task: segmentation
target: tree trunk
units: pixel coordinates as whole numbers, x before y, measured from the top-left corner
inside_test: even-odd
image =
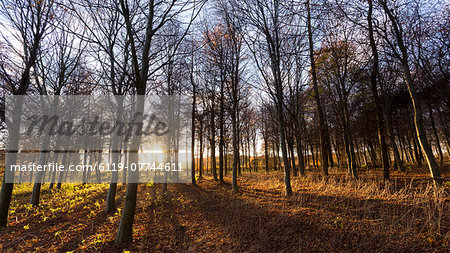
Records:
[[[117,184],[119,177],[118,170],[112,170],[111,175],[111,180],[107,195],[106,202],[105,213],[112,213],[116,211],[115,199],[116,195],[117,188]],[[119,136],[113,136],[111,143],[111,163],[113,166],[117,166],[119,162],[120,151],[118,147],[119,147]],[[115,96],[117,104],[116,112],[116,116],[118,121],[122,121],[123,103],[123,97]],[[124,169],[124,173],[126,173],[125,171]]]
[[[272,146],[273,162],[273,166],[275,171],[276,171],[278,166],[277,153],[276,148],[275,141],[272,142]]]
[[[291,163],[293,174],[293,176],[298,176],[298,171],[297,167],[295,163],[294,146],[294,136],[292,135],[290,136],[289,137],[288,144],[290,156]]]
[[[210,141],[210,148],[211,164],[211,168],[213,176],[213,178],[216,182],[218,180],[217,175],[216,165],[215,152],[215,148],[216,144],[215,139],[215,117],[214,98],[213,98],[211,103],[210,120],[210,134],[211,132]]]
[[[57,190],[60,190],[61,188],[64,177],[65,171],[61,171],[59,175],[58,181],[56,187]],[[67,164],[67,159],[68,153],[65,151],[63,155],[62,161],[61,163],[65,168],[68,167]],[[67,141],[68,144],[70,140],[70,136],[68,136],[66,141]],[[67,146],[66,147],[67,149]]]
[[[372,95],[374,99],[377,118],[378,136],[381,148],[381,153],[383,169],[383,174],[384,180],[389,180],[389,164],[387,147],[385,139],[385,130],[383,121],[381,105],[380,100],[378,96],[377,85],[378,68],[379,64],[378,53],[373,33],[372,18],[372,9],[373,7],[372,0],[368,0],[369,5],[368,14],[367,21],[368,19],[369,38],[373,59],[373,64],[370,79]]]
[[[45,174],[45,170],[41,170],[43,171],[37,171],[35,181],[33,186],[33,190],[31,195],[30,202],[33,206],[35,206],[39,205],[40,192],[43,179]],[[50,143],[50,135],[48,130],[44,134],[43,139],[41,143],[41,151],[39,159],[39,164],[43,165],[47,163],[48,157],[46,156],[50,153],[46,152],[47,151],[49,147]],[[52,102],[51,101],[50,110],[49,112],[51,117],[57,114],[56,113],[56,112],[59,105],[59,96],[54,96],[54,98]],[[89,121],[89,117],[88,115],[88,119]],[[43,105],[46,106],[48,105]],[[88,113],[89,115],[89,110]]]
[[[310,4],[309,0],[306,1],[307,8],[307,22],[308,30],[309,48],[309,52],[311,68],[312,79],[313,83],[314,93],[317,109],[319,121],[320,134],[320,138],[322,158],[322,169],[325,177],[329,176],[328,175],[328,170],[327,143],[329,143],[327,126],[325,124],[323,111],[318,88],[316,72],[314,56],[314,52],[312,30],[311,23]]]
[[[334,148],[336,155],[338,166],[338,167],[342,167],[341,163],[341,159],[340,154],[338,148],[338,146],[336,141],[334,141],[333,144],[334,144]]]
[[[285,126],[283,110],[283,104],[282,106],[283,101],[281,91],[279,91],[278,98],[278,103],[277,107],[279,123],[280,138],[282,155],[283,159],[284,169],[285,194],[285,195],[289,197],[292,193],[291,185],[290,180],[290,168],[289,164],[287,151],[286,147]]]
[[[14,184],[14,171],[6,169],[11,167],[11,165],[16,164],[17,160],[17,152],[19,145],[19,132],[21,121],[21,116],[23,109],[23,96],[14,98],[14,104],[11,122],[11,125],[16,127],[10,127],[9,130],[8,147],[7,145],[8,152],[5,153],[5,175],[4,173],[2,188],[0,194],[0,227],[6,227],[7,225],[9,207],[11,201]]]
[[[240,156],[239,153],[239,148],[238,131],[237,112],[238,114],[237,107],[237,102],[238,104],[237,97],[237,91],[236,86],[235,88],[233,84],[232,95],[233,93],[232,112],[232,137],[233,155],[232,176],[232,188],[233,192],[238,192],[237,177]]]
[[[347,135],[350,158],[351,162],[350,163],[351,174],[352,178],[356,179],[358,177],[357,172],[356,157],[354,149],[354,145],[353,141],[352,134],[350,127],[350,116],[348,110],[347,104],[345,101],[344,108],[345,122]]]
[[[298,160],[299,171],[301,176],[303,176],[305,175],[304,158],[303,159],[302,144],[301,137],[300,133],[297,133],[296,138],[296,144]]]
[[[264,143],[265,159],[265,169],[267,173],[269,170],[269,156],[268,141],[267,134],[264,134],[263,137]]]
[[[425,156],[430,172],[431,176],[434,180],[436,185],[441,185],[441,173],[438,165],[432,152],[431,148],[427,139],[425,130],[423,125],[423,121],[422,110],[419,97],[417,95],[415,86],[412,78],[410,69],[409,65],[407,49],[403,41],[403,35],[401,29],[401,25],[391,12],[393,11],[389,9],[386,2],[383,0],[382,5],[384,10],[388,16],[393,26],[394,32],[396,37],[397,43],[401,53],[400,59],[401,63],[404,73],[406,83],[412,103],[414,111],[414,115],[415,131],[421,147],[425,154]]]
[[[224,159],[223,155],[224,149],[224,121],[225,113],[224,108],[225,110],[224,99],[224,80],[221,81],[220,101],[220,105],[219,134],[219,182],[221,183],[225,182],[223,181],[223,177],[224,171],[223,173]]]
[[[440,119],[440,125],[443,127],[441,128],[444,134],[445,140],[446,138],[447,155],[449,158],[450,160],[450,134],[449,132],[447,123],[445,121],[445,117],[441,116],[442,114],[438,106],[438,119]]]
[[[439,154],[440,162],[440,166],[442,166],[444,161],[443,153],[441,147],[437,130],[435,124],[434,118],[433,116],[433,112],[432,108],[430,104],[428,104],[430,115],[431,124],[436,141],[436,146]]]
[[[133,171],[131,169],[128,173],[128,180],[124,207],[123,209],[116,238],[116,243],[123,243],[132,241],[132,226],[133,226],[137,200],[137,195],[139,176],[139,171],[137,170]],[[139,153],[138,153],[141,142],[141,135],[133,135],[131,140],[129,153],[129,158],[130,164],[138,164],[139,160]],[[141,114],[135,119],[138,123],[143,121],[142,115],[144,114],[144,95],[138,95],[136,103],[136,112]]]
[[[392,149],[393,149],[394,157],[394,162],[396,169],[401,170],[399,171],[404,171],[404,167],[400,158],[400,156],[397,145],[396,145],[394,133],[392,123],[392,113],[390,108],[391,108],[390,104],[386,106],[385,110],[386,123],[389,137]]]
[[[195,169],[195,124],[196,104],[196,87],[194,83],[192,70],[191,73],[191,83],[193,86],[193,95],[192,108],[191,127],[191,181],[192,185],[196,186]]]
[[[200,148],[199,167],[199,179],[202,179],[203,177],[203,171],[204,161],[203,153],[204,149],[203,144],[203,121],[204,120],[200,119],[199,140],[200,138],[199,150]]]

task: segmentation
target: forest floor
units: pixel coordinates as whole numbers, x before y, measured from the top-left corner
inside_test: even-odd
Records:
[[[360,180],[349,180],[343,171],[333,170],[327,182],[322,180],[319,172],[309,172],[306,178],[296,177],[292,179],[293,196],[284,197],[283,172],[244,173],[239,179],[239,193],[232,193],[230,183],[230,177],[226,176],[225,184],[220,184],[209,177],[198,180],[198,187],[187,184],[170,184],[166,193],[161,193],[161,185],[143,184],[139,186],[138,204],[134,224],[133,243],[125,245],[113,244],[121,214],[120,208],[115,214],[108,215],[103,212],[108,184],[67,185],[59,192],[52,193],[43,189],[40,206],[35,208],[28,204],[31,189],[31,185],[19,185],[15,187],[9,218],[9,227],[0,230],[0,251],[12,252],[21,251],[54,251],[151,252],[301,252],[321,251],[329,252],[450,252],[450,181],[436,192],[426,175],[410,171],[405,173],[393,172],[391,182],[387,185],[380,180],[380,171],[362,171]],[[119,207],[123,207],[125,187],[119,184],[117,203]],[[445,177],[449,178],[450,171],[447,167]]]

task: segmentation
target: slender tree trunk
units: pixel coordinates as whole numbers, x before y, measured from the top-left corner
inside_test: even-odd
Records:
[[[233,192],[238,192],[237,177],[240,157],[239,152],[238,128],[238,119],[237,115],[238,111],[237,112],[238,107],[237,92],[236,86],[235,88],[233,84],[232,95],[233,93],[232,112],[232,137],[233,155],[232,176],[232,188]]]
[[[220,101],[220,105],[219,134],[219,182],[221,183],[225,182],[223,181],[223,177],[224,171],[223,173],[224,159],[223,153],[224,151],[224,119],[225,115],[224,94],[224,80],[221,81]]]
[[[277,107],[279,123],[280,138],[282,155],[283,159],[284,169],[285,193],[286,196],[290,196],[292,194],[292,190],[290,180],[290,168],[289,164],[287,151],[286,147],[285,126],[283,110],[283,104],[282,106],[283,101],[281,91],[279,91],[278,98],[278,103]]]
[[[336,155],[338,166],[338,167],[342,167],[341,163],[341,159],[340,154],[338,148],[338,146],[335,140],[333,143],[334,144],[334,148]]]
[[[277,154],[275,141],[272,142],[272,147],[273,161],[273,165],[275,172],[277,169],[278,165]]]
[[[17,126],[9,128],[8,150],[5,154],[5,172],[3,177],[3,181],[2,188],[0,194],[0,227],[6,227],[7,225],[9,207],[11,201],[14,184],[14,171],[7,169],[12,167],[10,166],[17,163],[17,152],[19,145],[19,131],[21,123],[21,116],[23,109],[23,97],[21,96],[14,99],[13,116],[11,120],[12,126]]]
[[[248,131],[247,140],[247,157],[248,167],[250,172],[252,171],[251,156],[251,151],[250,134],[250,130]]]
[[[298,133],[297,132],[296,139],[296,144],[298,160],[299,171],[301,176],[304,176],[305,174],[304,160],[303,156],[302,147],[301,135]]]
[[[412,152],[414,152],[414,157],[412,154],[411,156],[415,162],[416,162],[419,167],[422,167],[422,164],[421,151],[418,143],[417,134],[415,130],[414,122],[412,121],[415,120],[410,118],[411,114],[409,110],[409,108],[407,108],[407,115],[409,123],[407,126],[408,133],[411,141],[408,141],[408,144]],[[412,140],[412,149],[410,143]]]
[[[409,158],[406,148],[405,146],[404,148],[403,142],[401,136],[398,136],[399,141],[400,149],[402,156],[402,163],[406,157],[407,162],[411,161],[409,159]]]
[[[41,188],[44,176],[45,170],[41,170],[43,171],[37,171],[35,181],[33,186],[33,190],[31,195],[30,202],[33,206],[37,206],[39,205],[40,195]],[[42,165],[47,163],[47,154],[50,154],[44,151],[48,150],[48,149],[50,142],[50,136],[48,132],[45,132],[41,144],[41,151],[39,159],[39,164]],[[59,99],[57,99],[53,102],[52,109],[57,108],[58,105],[56,101]],[[53,115],[53,113],[50,114]]]
[[[284,112],[283,107],[284,107],[283,92],[281,75],[280,64],[280,59],[278,51],[271,53],[271,64],[272,72],[274,76],[275,80],[276,104],[277,113],[278,119],[278,127],[280,135],[280,141],[284,170],[285,195],[289,197],[292,193],[290,178],[290,164],[289,164],[287,147],[286,138],[286,128]]]
[[[303,155],[305,162],[305,170],[307,165],[308,168],[310,165],[309,166],[310,162],[310,157],[308,153],[308,143],[305,141],[303,148],[304,152],[304,157]]]
[[[383,174],[384,180],[389,180],[389,167],[388,152],[385,137],[386,136],[385,131],[382,114],[381,104],[380,100],[378,96],[377,85],[378,67],[379,65],[378,52],[374,37],[373,31],[372,16],[372,9],[373,7],[372,0],[368,0],[369,6],[367,20],[368,20],[369,38],[373,59],[373,64],[370,79],[372,95],[374,99],[377,118],[377,122],[378,136],[381,148],[381,153],[383,169]]]
[[[292,166],[293,176],[298,176],[298,171],[297,167],[295,163],[294,146],[294,138],[293,134],[290,136],[289,137],[288,144],[290,156],[291,164]]]
[[[117,183],[119,179],[119,175],[117,170],[113,170],[111,173],[111,179],[107,195],[106,202],[105,213],[112,213],[116,211],[116,207],[115,200],[117,188]],[[113,136],[111,143],[111,164],[114,164],[114,166],[117,166],[119,162],[120,151],[119,148],[119,136]],[[122,121],[123,103],[123,97],[119,96],[115,96],[117,104],[116,112],[116,116],[118,121]],[[126,173],[124,169],[124,173]]]
[[[51,181],[49,187],[50,193],[51,193],[54,186],[56,179],[57,170],[53,170],[51,174]],[[59,152],[54,152],[53,158],[52,162],[57,163],[59,158]],[[57,143],[60,143],[60,138],[58,138]],[[58,151],[60,150],[56,150],[54,151]],[[60,137],[59,135],[58,137]]]
[[[196,186],[195,169],[195,124],[196,104],[196,86],[193,79],[193,71],[191,71],[191,83],[193,87],[193,95],[192,108],[191,127],[191,181],[192,185]]]
[[[320,134],[320,138],[322,158],[322,169],[325,177],[329,176],[328,175],[328,170],[327,143],[329,143],[327,126],[325,124],[323,111],[317,82],[315,61],[314,56],[314,51],[312,31],[311,23],[310,4],[309,0],[306,1],[307,8],[307,24],[308,28],[309,50],[312,79],[313,83],[314,93],[317,109],[319,121]]]
[[[58,180],[56,187],[57,190],[60,190],[61,188],[64,177],[65,172],[64,170],[60,172]],[[64,152],[61,164],[66,168],[68,167],[67,164],[67,158],[68,154],[65,150]],[[69,142],[70,138],[70,136],[68,136],[67,143]]]
[[[263,137],[264,143],[265,159],[265,169],[267,173],[269,170],[269,156],[268,141],[267,134],[264,134]]]
[[[199,146],[200,151],[199,164],[199,179],[202,179],[203,177],[203,171],[204,161],[203,153],[204,149],[203,144],[203,121],[201,118],[200,123],[199,136],[200,142]]]
[[[350,128],[350,115],[349,115],[347,103],[345,101],[344,108],[345,122],[347,134],[349,150],[350,157],[351,163],[350,161],[351,174],[354,179],[358,177],[357,172],[356,157],[355,153],[354,146],[351,129]]]
[[[365,147],[363,141],[361,141],[360,146],[361,144],[362,151],[361,151],[363,155],[364,163],[364,165],[367,169],[368,163],[368,159]]]
[[[313,168],[317,168],[317,164],[316,159],[317,157],[315,155],[315,151],[313,146],[311,142],[310,142],[311,158],[312,158]]]
[[[417,146],[419,145],[418,142],[417,135],[415,130],[412,130],[413,144],[415,156],[416,161],[419,167],[422,167],[422,163],[421,154],[420,155],[421,151],[420,148]]]
[[[215,153],[215,149],[216,144],[215,137],[215,117],[214,98],[213,98],[211,103],[210,120],[210,134],[211,132],[210,141],[210,148],[211,154],[210,152],[211,160],[211,168],[213,176],[214,181],[218,181],[217,175]]]
[[[394,32],[396,37],[397,43],[401,53],[400,59],[404,74],[407,87],[409,92],[413,107],[414,111],[414,115],[415,131],[420,145],[422,149],[425,154],[425,158],[427,162],[430,172],[431,176],[434,180],[436,185],[440,185],[442,181],[441,178],[441,173],[438,165],[432,152],[432,150],[427,139],[425,130],[423,125],[423,121],[422,110],[419,97],[417,95],[416,90],[411,73],[409,65],[407,49],[403,41],[403,36],[401,28],[401,25],[398,21],[394,16],[392,12],[388,7],[386,1],[382,1],[382,6],[384,10],[388,16],[392,24]]]
[[[404,150],[402,147],[403,152],[404,151],[408,162],[412,162],[413,163],[415,162],[414,159],[413,151],[411,146],[411,142],[405,140],[405,136],[407,136],[407,134],[401,134],[398,124],[396,124],[397,135],[398,135],[401,144],[403,143]]]
[[[246,168],[246,164],[245,160],[246,154],[246,149],[244,147],[244,141],[241,135],[239,138],[240,139],[240,143],[241,147],[240,148],[242,151],[242,156],[240,160],[240,161],[242,165],[242,171],[245,172]]]
[[[132,171],[131,169],[128,173],[129,182],[128,180],[127,187],[124,207],[123,209],[116,238],[117,243],[131,242],[132,238],[133,226],[137,200],[137,195],[139,176],[139,170]],[[130,152],[129,156],[130,164],[138,164],[139,160],[139,153],[138,153],[141,142],[141,135],[133,135],[130,145]],[[144,95],[138,95],[136,103],[136,112],[141,114],[136,120],[138,123],[143,121],[142,116],[144,112]]]
[[[430,115],[431,124],[436,141],[436,146],[439,154],[440,162],[440,166],[442,166],[444,161],[443,152],[441,148],[439,137],[435,124],[432,107],[430,106],[432,105],[428,104]]]
[[[438,119],[440,119],[440,125],[443,127],[441,128],[444,134],[445,140],[446,138],[447,155],[449,158],[450,160],[450,135],[447,123],[445,121],[445,117],[442,116],[442,112],[440,110],[438,106]]]
[[[392,119],[391,104],[386,103],[385,113],[386,123],[388,135],[392,149],[393,149],[394,159],[395,168],[401,171],[404,171],[404,167],[401,160],[397,145],[396,145],[394,133],[392,123]]]
[[[253,164],[254,172],[258,172],[259,166],[258,167],[257,155],[257,151],[256,136],[256,132],[255,134],[252,138],[253,154]]]
[[[229,145],[228,147],[229,143],[227,142],[226,141],[224,148],[224,174],[227,175],[229,171],[228,164],[228,153]]]
[[[328,127],[328,121],[326,115],[324,117],[324,122],[326,130],[326,132],[327,138],[326,136],[327,141],[326,145],[327,150],[328,164],[329,167],[333,167],[334,165],[333,157],[332,153],[331,142],[331,138],[330,133]]]
[[[346,153],[347,157],[347,166],[348,174],[352,176],[353,179],[354,177],[353,172],[353,168],[352,163],[353,165],[353,160],[350,147],[348,133],[347,129],[347,125],[345,122],[344,116],[342,117],[343,135],[343,139]]]

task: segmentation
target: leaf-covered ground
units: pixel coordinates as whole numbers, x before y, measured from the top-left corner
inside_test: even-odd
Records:
[[[450,211],[449,184],[437,193],[422,175],[397,173],[389,186],[371,179],[367,176],[366,180],[350,181],[343,175],[336,173],[325,183],[318,174],[311,173],[307,178],[294,178],[292,183],[294,191],[293,196],[284,197],[283,174],[279,172],[245,174],[239,178],[240,193],[232,193],[228,176],[225,184],[219,184],[209,177],[199,180],[196,187],[186,184],[171,184],[165,194],[161,193],[161,185],[142,184],[139,188],[138,204],[134,226],[134,240],[132,244],[124,245],[113,244],[119,221],[125,192],[125,186],[119,186],[117,199],[119,210],[114,214],[108,215],[103,212],[108,185],[66,185],[61,192],[43,191],[40,207],[35,208],[27,204],[31,188],[30,184],[16,186],[10,211],[8,228],[0,230],[0,250],[8,252],[25,251],[91,251],[114,252],[132,251],[155,252],[300,252],[322,251],[361,252],[403,252],[418,251],[445,252],[450,250]]]

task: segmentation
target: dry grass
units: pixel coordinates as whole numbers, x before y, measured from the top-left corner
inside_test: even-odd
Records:
[[[436,191],[424,173],[394,173],[391,182],[386,184],[378,179],[378,171],[363,171],[359,180],[349,180],[343,171],[335,169],[325,183],[319,172],[309,172],[305,178],[296,177],[292,179],[294,194],[290,197],[284,197],[284,185],[282,172],[243,174],[239,179],[240,193],[231,192],[228,177],[225,184],[219,184],[208,177],[198,182],[198,187],[182,184],[169,185],[169,192],[161,194],[161,185],[140,185],[134,229],[134,242],[128,245],[114,245],[115,234],[120,216],[120,211],[110,217],[103,213],[106,185],[67,186],[58,195],[43,191],[42,206],[34,209],[27,204],[31,187],[16,187],[9,228],[0,230],[0,249],[12,252],[43,250],[59,251],[120,252],[124,251],[181,252],[300,252],[320,251],[355,252],[406,252],[417,251],[448,252],[450,248],[450,212],[449,185]],[[125,188],[120,186],[118,200],[122,205]]]
[[[334,224],[340,227],[347,226],[351,229],[357,230],[370,224],[370,230],[377,231],[383,231],[398,239],[409,240],[414,237],[426,240],[432,245],[448,248],[450,244],[450,183],[446,183],[443,187],[436,189],[433,182],[423,174],[394,173],[393,178],[388,182],[381,181],[378,173],[365,172],[358,180],[349,179],[347,175],[340,170],[334,168],[326,181],[318,172],[309,174],[305,177],[294,178],[291,185],[296,192],[292,198],[298,206],[309,207],[335,216]],[[254,185],[261,189],[265,188],[283,190],[284,184],[283,180],[272,181],[257,179]],[[396,240],[395,242],[389,241],[386,245],[393,243],[401,245],[402,241]]]

